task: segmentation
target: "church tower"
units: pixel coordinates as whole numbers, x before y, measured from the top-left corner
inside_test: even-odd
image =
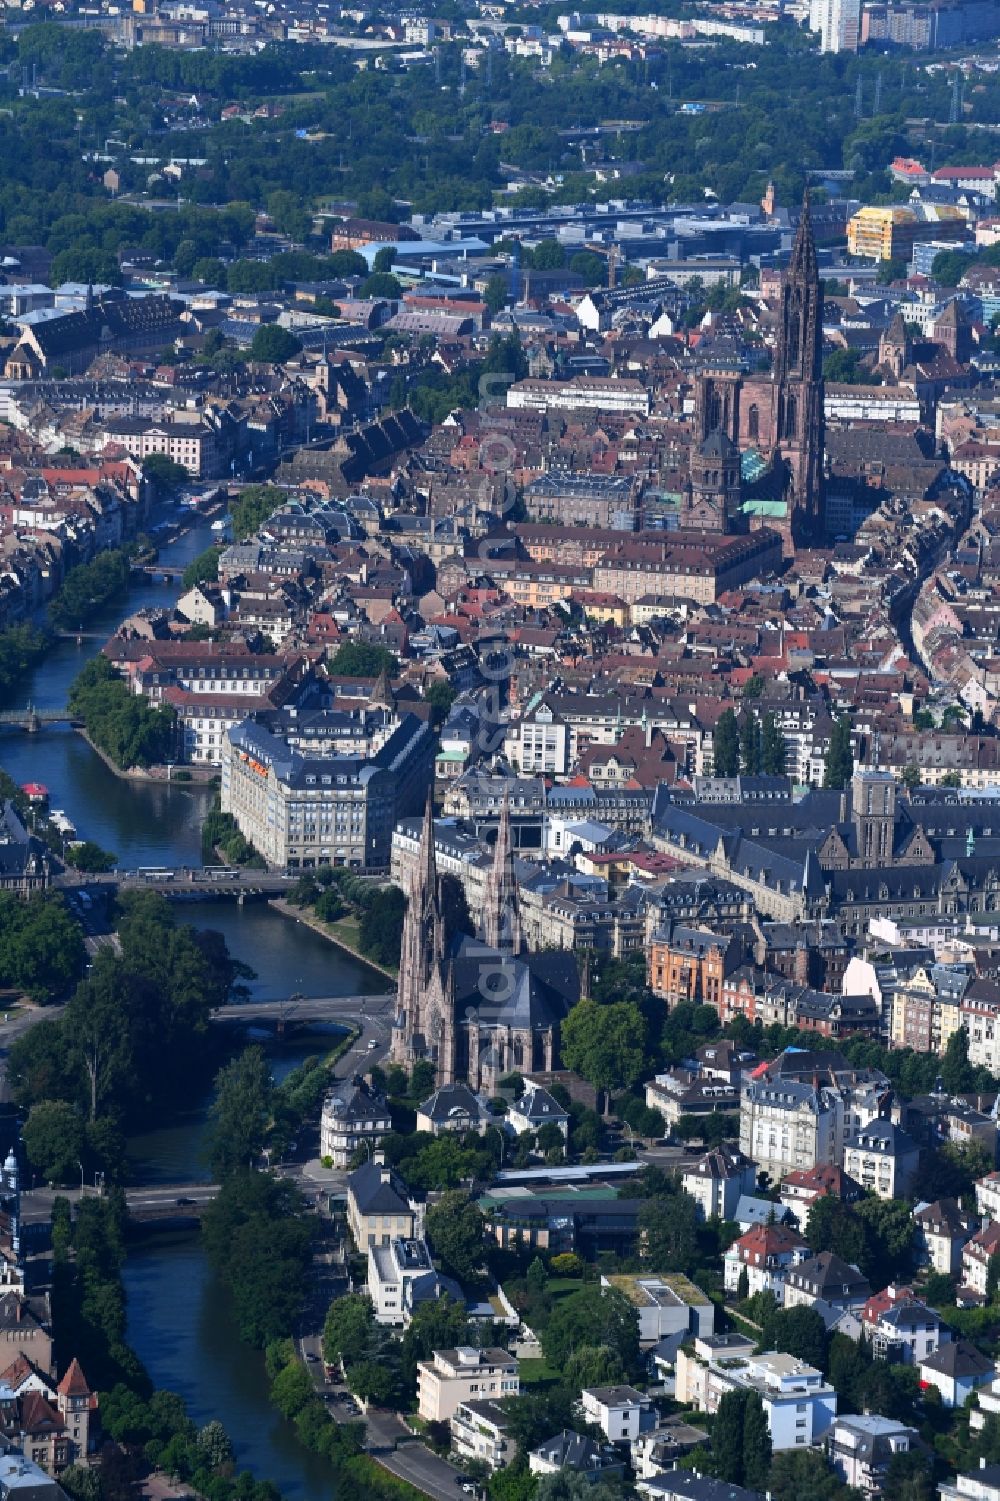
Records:
[[[397,1021],[393,1036],[392,1054],[394,1061],[408,1064],[426,1051],[424,1004],[427,998],[435,970],[443,958],[443,929],[435,851],[432,793],[429,789],[425,811],[417,860],[411,881],[402,933],[398,990]]]
[[[516,955],[522,951],[522,939],[516,878],[514,874],[509,795],[504,796],[492,868],[486,882],[482,931],[484,942],[492,948]]]
[[[807,192],[804,201],[790,262],[782,281],[779,339],[775,365],[775,444],[790,473],[792,537],[815,533],[822,524],[821,493],[824,434],[822,360],[822,293]]]

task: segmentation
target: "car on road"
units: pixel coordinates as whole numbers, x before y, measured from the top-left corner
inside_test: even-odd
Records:
[[[376,1039],[370,1039],[367,1045],[367,1050],[372,1051],[378,1047],[378,1043]]]
[[[193,1205],[197,1202],[195,1199],[189,1196],[181,1196],[176,1199],[176,1207],[185,1207]]]
[[[305,1354],[305,1358],[307,1362],[314,1363],[318,1361],[319,1357],[314,1352],[308,1351]]]

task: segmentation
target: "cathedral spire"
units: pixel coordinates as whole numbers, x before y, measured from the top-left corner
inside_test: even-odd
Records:
[[[789,266],[789,275],[818,281],[818,263],[811,217],[809,191],[806,187],[803,197],[803,203]]]
[[[485,942],[493,948],[509,950],[513,954],[520,953],[522,945],[517,886],[513,865],[513,847],[511,829],[509,792],[505,792],[500,818],[492,868],[487,881],[484,902],[483,933]]]

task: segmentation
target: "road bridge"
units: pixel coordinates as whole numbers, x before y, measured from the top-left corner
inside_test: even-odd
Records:
[[[291,1021],[298,1023],[333,1021],[344,1023],[355,1021],[362,1024],[363,1032],[373,1040],[388,1034],[396,1001],[396,992],[388,991],[382,994],[321,997],[294,995],[286,998],[232,1002],[213,1011],[210,1018],[217,1023],[240,1025],[274,1022],[280,1026]]]
[[[68,708],[39,710],[30,705],[25,708],[0,711],[0,724],[22,728],[31,733],[37,732],[43,725],[59,723],[81,723],[70,715]]]

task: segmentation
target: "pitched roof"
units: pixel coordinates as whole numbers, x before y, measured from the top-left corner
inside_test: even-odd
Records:
[[[89,1396],[91,1392],[78,1360],[74,1357],[62,1378],[58,1387],[59,1393],[65,1396]]]

